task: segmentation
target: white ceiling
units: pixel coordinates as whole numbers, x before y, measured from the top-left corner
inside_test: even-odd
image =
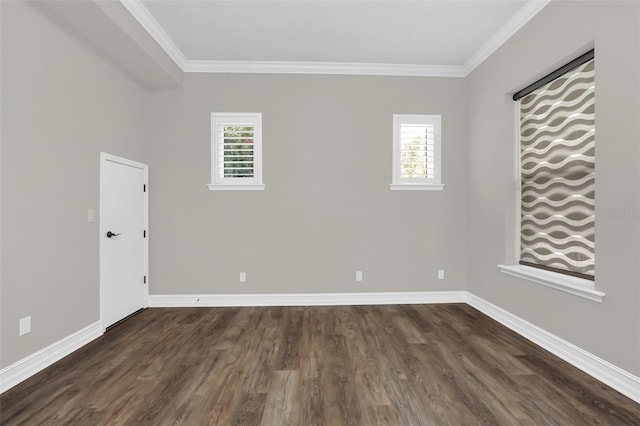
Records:
[[[216,1],[212,0],[122,0],[125,5],[185,71],[224,71],[231,64],[240,68],[264,69],[267,63],[271,69],[279,69],[283,63],[290,69],[308,67],[311,62],[316,68],[339,67],[348,63],[352,69],[364,69],[378,63],[378,71],[396,69],[400,75],[403,67],[411,75],[424,75],[438,71],[444,75],[466,74],[519,28],[545,5],[549,0],[475,0],[383,1],[291,0],[287,1],[253,0]]]

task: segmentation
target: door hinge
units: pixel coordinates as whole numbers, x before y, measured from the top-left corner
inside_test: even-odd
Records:
[[[143,184],[143,192],[146,192],[146,184]]]
[[[147,280],[146,274],[143,278],[143,283],[146,284]]]
[[[143,238],[146,238],[146,230],[143,230]]]

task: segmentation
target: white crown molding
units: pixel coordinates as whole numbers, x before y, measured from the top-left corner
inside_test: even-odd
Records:
[[[188,62],[186,57],[183,53],[177,46],[173,40],[165,31],[149,11],[140,0],[119,0],[131,14],[142,26],[184,73],[186,63]]]
[[[202,73],[253,73],[276,74],[312,74],[398,76],[441,77],[465,77],[463,66],[458,66],[400,64],[356,63],[314,62],[257,61],[193,61],[189,60],[183,68],[185,72]]]
[[[20,360],[0,370],[0,393],[4,392],[32,376],[90,342],[103,334],[102,323],[98,321]]]
[[[391,292],[369,293],[315,293],[293,294],[195,294],[149,295],[149,307],[218,307],[261,306],[335,306],[358,305],[403,304],[464,303],[467,297],[465,291],[445,291],[441,292]]]
[[[475,295],[468,293],[467,303],[517,333],[574,366],[640,404],[640,378],[553,334]]]
[[[552,0],[530,0],[520,9],[469,58],[465,63],[463,67],[465,76],[469,75],[473,70],[483,62],[519,30],[545,7]]]

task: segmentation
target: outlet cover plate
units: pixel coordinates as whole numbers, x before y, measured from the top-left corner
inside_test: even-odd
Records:
[[[19,335],[22,336],[30,332],[31,330],[31,316],[26,316],[28,317],[21,318],[19,321]]]

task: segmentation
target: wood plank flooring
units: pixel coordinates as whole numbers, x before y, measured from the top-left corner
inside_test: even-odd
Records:
[[[393,306],[208,308],[148,309],[109,331],[103,336],[0,396],[0,423],[4,425],[229,425],[394,425],[640,425],[640,406],[627,398],[524,339],[465,304]]]

